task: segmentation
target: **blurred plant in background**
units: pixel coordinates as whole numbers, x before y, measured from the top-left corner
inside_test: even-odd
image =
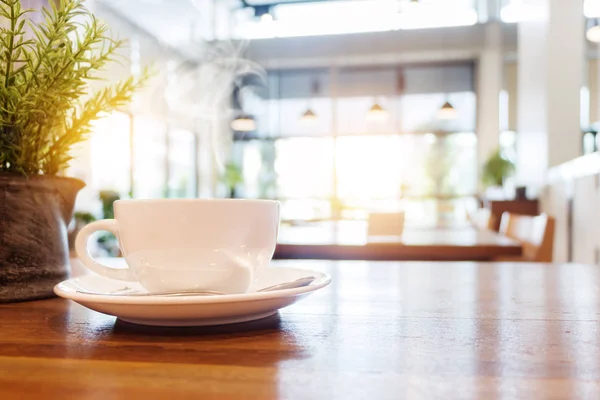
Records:
[[[111,190],[104,190],[99,192],[99,197],[102,203],[102,219],[114,219],[114,202],[120,199],[120,195],[116,192]],[[120,251],[117,239],[112,233],[104,232],[98,238],[98,244],[101,252],[105,252],[105,255],[115,257],[120,255]]]
[[[68,230],[69,251],[73,251],[76,237],[80,230],[86,225],[96,220],[93,214],[86,212],[75,212],[71,223]]]
[[[236,198],[236,190],[237,186],[243,182],[243,176],[242,171],[240,167],[232,163],[227,163],[223,174],[221,177],[221,181],[225,184],[230,198]]]
[[[499,148],[487,160],[483,167],[482,176],[482,182],[486,187],[497,186],[502,186],[506,179],[512,175],[515,169],[514,163],[503,156]]]

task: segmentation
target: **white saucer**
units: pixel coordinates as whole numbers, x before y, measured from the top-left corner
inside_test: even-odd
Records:
[[[124,321],[137,324],[160,326],[204,326],[236,323],[250,321],[267,317],[274,314],[280,309],[290,305],[306,297],[313,292],[328,285],[330,281],[330,276],[320,272],[302,269],[271,267],[264,271],[248,293],[243,294],[208,296],[167,297],[155,296],[133,297],[108,295],[109,293],[129,288],[133,290],[145,291],[139,284],[114,280],[93,274],[67,280],[55,286],[54,291],[58,296],[72,300],[94,311],[114,316]],[[257,293],[258,289],[281,283],[292,281],[307,276],[313,276],[317,278],[313,283],[304,287]],[[107,295],[86,294],[77,291],[107,293]]]

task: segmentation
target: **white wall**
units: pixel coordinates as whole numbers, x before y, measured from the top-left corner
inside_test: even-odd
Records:
[[[585,60],[585,25],[583,13],[583,0],[574,0],[566,2],[562,0],[550,0],[551,11],[548,38],[548,67],[547,84],[549,89],[548,96],[548,114],[549,118],[548,129],[548,156],[549,166],[557,166],[578,156],[581,148],[580,139],[580,90],[584,82]]]
[[[519,59],[518,69],[517,132],[517,178],[518,184],[526,186],[534,185],[538,187],[543,181],[548,165],[547,110],[546,103],[547,89],[546,85],[547,67],[547,51],[546,46],[547,22],[535,20],[519,23],[519,45],[518,49]]]
[[[519,23],[519,84],[517,164],[518,179],[520,184],[541,187],[547,167],[555,166],[575,158],[580,154],[580,92],[583,82],[586,55],[585,50],[583,4],[583,0],[575,0],[567,2],[560,0],[531,0],[529,6],[534,12],[530,18]]]

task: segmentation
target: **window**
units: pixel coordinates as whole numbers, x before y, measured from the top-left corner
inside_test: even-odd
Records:
[[[94,123],[90,140],[91,176],[90,187],[96,190],[110,190],[119,193],[122,198],[130,196],[134,198],[161,198],[165,197],[186,198],[195,197],[197,192],[197,169],[196,140],[195,133],[185,129],[169,128],[163,121],[143,116],[132,117],[127,114],[116,112]],[[75,172],[80,175],[77,165],[73,165]],[[133,118],[133,133],[131,124]]]
[[[134,120],[134,157],[133,174],[134,178],[133,187],[133,194],[134,198],[161,198],[166,196],[167,168],[167,128],[165,124],[159,121],[146,117],[136,117]]]
[[[443,214],[452,220],[464,219],[465,210],[473,200],[477,185],[476,137],[475,130],[476,97],[473,91],[473,70],[471,62],[445,65],[437,65],[341,68],[334,73],[327,70],[271,71],[268,77],[269,87],[251,100],[252,108],[257,110],[258,129],[254,138],[234,142],[233,161],[243,167],[244,182],[239,193],[245,197],[276,198],[282,202],[282,220],[363,219],[372,211],[393,212],[402,208],[407,210],[407,224],[430,225],[437,223],[439,215]],[[456,119],[442,120],[437,116],[445,102],[450,102],[456,113]],[[300,117],[309,108],[316,116],[309,125]],[[380,112],[372,113],[371,109],[379,107]]]
[[[407,132],[423,132],[441,131],[452,132],[462,131],[475,132],[476,97],[474,92],[455,92],[450,94],[438,93],[416,94],[408,94],[402,97],[399,107],[403,130]],[[452,120],[443,120],[436,118],[440,109],[447,100],[456,111],[456,118]]]
[[[388,136],[373,136],[341,137],[337,139],[336,154],[336,168],[338,189],[337,193],[340,199],[359,199],[370,200],[390,198],[399,198],[402,192],[403,176],[407,171],[403,168],[403,155],[400,136],[396,135]]]
[[[275,145],[275,170],[277,195],[282,201],[282,219],[294,219],[311,220],[332,218],[330,200],[333,196],[333,138],[291,138],[277,141]]]
[[[400,128],[399,122],[397,119],[399,102],[395,97],[389,96],[363,96],[359,97],[345,97],[337,99],[337,128],[340,135],[375,134],[392,134],[398,132]],[[381,116],[375,116],[371,117],[369,111],[375,104],[379,105],[383,110]]]
[[[130,129],[130,118],[127,114],[116,112],[108,116],[94,122],[90,139],[91,175],[91,187],[97,190],[110,190],[125,194],[129,192],[130,184],[130,137],[129,133]]]
[[[332,184],[334,179],[332,175],[334,155],[332,138],[292,138],[279,140],[275,144],[275,162],[274,166],[277,179],[277,196],[283,199],[290,198],[316,198],[329,199],[333,194]]]

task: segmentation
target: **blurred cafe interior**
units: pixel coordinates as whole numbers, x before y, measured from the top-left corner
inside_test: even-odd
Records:
[[[600,0],[0,0],[0,261],[0,399],[344,399],[600,399]]]
[[[600,263],[600,237],[597,230],[600,163],[597,132],[600,115],[600,25],[600,1],[450,0],[96,0],[88,2],[96,15],[108,23],[115,34],[129,42],[121,64],[112,65],[106,77],[116,80],[152,64],[156,76],[128,108],[109,114],[95,125],[89,141],[78,147],[67,174],[83,179],[88,185],[78,197],[72,235],[87,221],[110,217],[115,199],[140,198],[216,198],[277,199],[282,207],[277,258],[385,259],[394,260],[512,260]],[[98,239],[97,252],[101,255],[119,255],[116,241],[108,235]]]

